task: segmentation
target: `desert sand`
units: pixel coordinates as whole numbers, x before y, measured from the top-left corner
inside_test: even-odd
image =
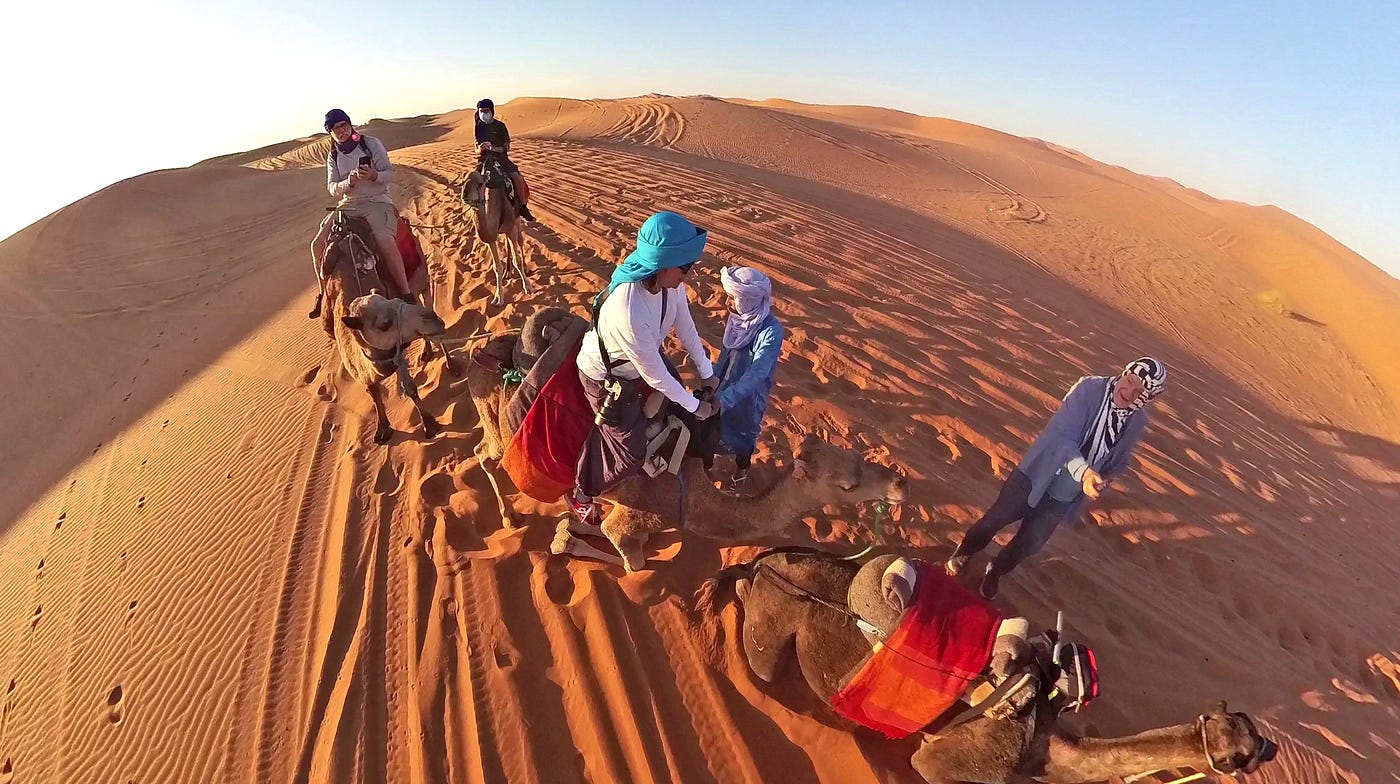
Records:
[[[1263,721],[1282,751],[1252,782],[1400,781],[1400,543],[1400,283],[1301,219],[1275,208],[1229,202],[1035,139],[877,108],[652,96],[625,100],[520,99],[502,107],[541,222],[526,229],[526,257],[537,291],[492,308],[489,263],[455,191],[472,160],[471,111],[366,124],[393,152],[397,204],[421,230],[450,338],[517,326],[537,306],[582,303],[601,287],[651,211],[674,208],[711,232],[707,256],[691,278],[702,335],[716,346],[724,308],[719,264],[754,264],[772,274],[788,336],[759,457],[770,473],[809,432],[905,470],[911,499],[883,522],[872,509],[815,514],[784,537],[728,549],[672,533],[640,574],[547,554],[560,507],[515,498],[524,528],[505,529],[471,449],[481,436],[465,386],[434,360],[417,377],[446,434],[425,442],[407,400],[390,394],[395,440],[377,448],[369,397],[341,377],[335,349],[305,313],[314,287],[307,245],[323,212],[326,140],[315,136],[123,181],[68,206],[1,243],[0,536],[0,783],[257,782],[910,782],[912,746],[852,731],[812,704],[799,677],[764,685],[748,671],[736,644],[737,610],[695,598],[704,578],[768,545],[813,543],[848,553],[877,540],[931,559],[947,555],[1075,379],[1153,353],[1173,371],[1133,476],[1004,583],[998,604],[1048,626],[1063,608],[1072,634],[1097,649],[1106,697],[1072,720],[1082,731],[1115,735],[1190,720],[1219,698]]]

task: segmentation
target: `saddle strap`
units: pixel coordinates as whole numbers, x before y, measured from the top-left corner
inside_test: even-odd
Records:
[[[691,438],[690,431],[676,415],[669,415],[666,420],[666,426],[649,440],[643,464],[644,471],[650,478],[668,472],[678,476]],[[668,456],[663,456],[662,451],[668,441],[672,438],[675,433],[675,443]]]
[[[982,715],[989,709],[999,703],[1019,687],[1024,685],[1023,678],[1013,676],[1007,678],[985,698],[971,705],[954,715],[936,731],[940,734],[945,733],[956,727]]]

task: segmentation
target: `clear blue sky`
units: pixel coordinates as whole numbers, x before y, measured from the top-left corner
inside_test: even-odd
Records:
[[[470,106],[482,94],[502,101],[520,95],[614,97],[653,92],[869,104],[958,119],[1077,148],[1102,161],[1173,178],[1222,198],[1276,204],[1310,221],[1393,274],[1400,275],[1400,223],[1390,216],[1400,162],[1400,2],[1376,2],[1368,8],[1319,3],[934,3],[612,2],[606,5],[547,2],[492,3],[426,0],[324,2],[256,0],[197,8],[167,0],[62,3],[51,0],[8,12],[9,35],[0,57],[0,137],[9,151],[0,237],[119,178],[317,132],[325,108],[343,105],[355,118],[408,116]]]

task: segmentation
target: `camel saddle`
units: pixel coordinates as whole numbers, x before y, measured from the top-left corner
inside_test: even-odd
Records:
[[[920,731],[955,707],[987,670],[1003,619],[995,608],[935,566],[918,560],[911,604],[907,605],[887,637],[878,641],[872,654],[832,699],[832,707],[842,716],[896,739]]]
[[[719,430],[715,419],[699,420],[678,406],[667,401],[663,393],[653,390],[643,403],[643,414],[648,423],[646,432],[647,446],[642,470],[653,479],[665,472],[679,476],[685,457],[712,458],[719,445]]]
[[[378,252],[371,228],[365,219],[349,215],[343,215],[342,220],[333,224],[322,259],[322,278],[328,276],[342,258],[353,258],[358,273],[376,275],[378,282],[383,285],[385,294],[407,295],[409,292],[398,292],[391,278],[378,274]],[[395,242],[403,261],[406,278],[411,282],[417,271],[426,264],[426,256],[408,220],[398,215]]]
[[[513,180],[504,170],[499,152],[486,152],[481,155],[476,166],[463,188],[462,197],[464,203],[480,208],[484,202],[485,190],[495,188],[504,189],[508,200],[513,206],[518,204]]]

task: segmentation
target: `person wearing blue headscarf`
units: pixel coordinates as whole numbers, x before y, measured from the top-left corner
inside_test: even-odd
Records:
[[[645,417],[641,404],[651,389],[661,392],[667,399],[703,421],[719,413],[720,403],[709,395],[704,401],[686,389],[663,357],[660,346],[671,333],[679,339],[700,375],[702,391],[711,392],[719,385],[691,314],[685,278],[706,247],[707,232],[675,212],[659,212],[648,218],[639,231],[636,249],[614,271],[607,290],[598,297],[593,328],[585,335],[576,361],[584,391],[599,421],[580,458],[577,487],[567,495],[572,508],[581,521],[597,525],[600,513],[592,500],[638,470],[645,456]]]
[[[716,364],[716,376],[721,380],[715,396],[722,410],[719,423],[720,442],[725,450],[734,453],[736,469],[726,489],[732,492],[742,492],[746,485],[751,461],[766,411],[784,338],[784,328],[772,310],[772,282],[762,271],[752,267],[723,267],[720,274],[721,283],[729,301],[729,311],[722,340],[722,348]]]

